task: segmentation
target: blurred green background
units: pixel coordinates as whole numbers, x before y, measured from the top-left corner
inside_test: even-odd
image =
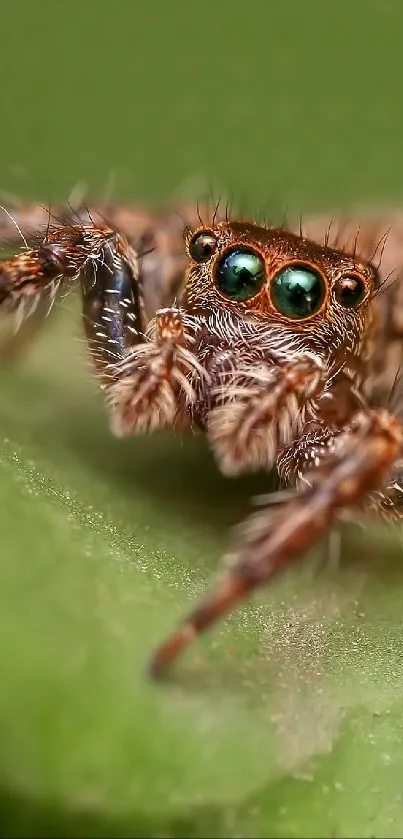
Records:
[[[205,587],[227,543],[227,529],[246,514],[250,494],[266,487],[265,479],[232,481],[221,479],[203,443],[161,435],[145,440],[116,441],[109,436],[100,396],[88,372],[76,304],[68,298],[63,311],[19,368],[2,372],[0,419],[0,836],[401,836],[403,828],[402,602],[401,537],[398,531],[345,532],[342,567],[324,566],[319,551],[204,639],[180,665],[170,685],[150,686],[142,670],[149,651]],[[245,207],[335,210],[351,204],[400,203],[402,192],[403,111],[400,79],[403,5],[392,0],[371,4],[364,0],[259,2],[166,3],[16,0],[1,7],[1,191],[42,202],[66,200],[76,183],[85,182],[91,196],[112,188],[114,198],[158,204],[182,191],[224,189]]]

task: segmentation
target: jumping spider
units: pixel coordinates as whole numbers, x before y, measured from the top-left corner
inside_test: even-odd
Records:
[[[205,432],[221,470],[228,475],[276,467],[282,483],[294,488],[274,510],[270,502],[246,520],[222,578],[173,635],[158,648],[150,662],[151,673],[160,675],[199,633],[325,535],[335,519],[353,507],[359,515],[371,511],[391,520],[403,517],[402,423],[392,405],[402,353],[401,284],[388,279],[384,264],[375,257],[387,240],[379,234],[380,224],[368,221],[354,237],[351,222],[333,232],[318,220],[311,225],[309,239],[306,230],[270,227],[211,214],[204,220],[185,207],[185,243],[180,215],[153,216],[130,208],[96,207],[67,214],[59,210],[59,221],[34,242],[34,228],[46,219],[40,209],[23,205],[6,214],[1,233],[10,240],[15,228],[29,239],[18,255],[3,261],[0,270],[0,303],[5,311],[14,313],[23,342],[38,329],[57,296],[78,281],[81,290],[84,324],[93,364],[106,400],[113,432],[120,436],[172,426]]]

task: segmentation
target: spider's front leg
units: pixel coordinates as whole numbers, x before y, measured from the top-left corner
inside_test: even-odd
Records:
[[[142,292],[139,275],[137,254],[122,235],[106,226],[91,225],[64,225],[52,230],[35,246],[25,248],[21,253],[0,262],[0,310],[12,317],[15,337],[23,331],[25,339],[27,327],[35,316],[38,328],[61,293],[74,289],[80,282],[83,291],[84,313],[90,345],[94,355],[98,372],[105,366],[105,357],[102,363],[95,349],[95,331],[97,322],[99,331],[109,303],[113,315],[111,330],[104,329],[103,335],[97,338],[97,349],[104,343],[104,355],[109,352],[113,343],[112,331],[121,338],[115,342],[115,358],[119,358],[134,342],[140,340],[142,321]],[[105,290],[98,280],[98,272],[100,277],[108,279]],[[128,317],[122,316],[124,305],[128,311]],[[93,323],[93,328],[88,325],[88,317]]]
[[[334,451],[319,469],[298,497],[284,505],[277,513],[261,511],[251,516],[243,525],[240,545],[228,557],[229,570],[213,589],[211,593],[191,614],[180,628],[157,649],[150,663],[151,673],[156,676],[161,674],[193,640],[196,635],[208,628],[256,588],[268,582],[279,570],[308,549],[324,534],[339,510],[358,503],[375,488],[382,485],[397,458],[401,457],[403,446],[403,429],[401,424],[386,411],[381,410],[368,413],[358,413],[346,432],[340,435]]]
[[[144,303],[144,289],[141,259],[125,237],[110,227],[78,224],[61,226],[49,232],[43,241],[0,263],[0,309],[14,317],[15,332],[26,326],[36,312],[42,321],[60,293],[81,285],[84,326],[94,366],[110,408],[112,429],[119,435],[169,425],[185,416],[186,408],[194,398],[194,380],[206,375],[191,350],[193,338],[185,329],[181,311],[175,307],[159,311],[147,327],[147,315]]]
[[[106,395],[111,414],[111,428],[117,436],[154,430],[171,426],[189,426],[189,417],[196,398],[196,388],[199,382],[208,380],[208,375],[193,351],[195,338],[185,324],[185,314],[180,308],[172,307],[158,311],[146,330],[144,340],[123,357],[120,362],[108,365],[106,372],[108,380],[105,386]]]

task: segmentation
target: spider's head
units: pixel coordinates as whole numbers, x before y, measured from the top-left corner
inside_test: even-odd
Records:
[[[209,383],[198,390],[198,421],[205,424],[210,413],[218,405],[226,403],[234,414],[233,402],[255,392],[256,376],[264,392],[281,366],[294,365],[305,356],[323,370],[323,377],[333,389],[333,408],[340,402],[340,390],[349,391],[349,381],[356,379],[365,354],[372,314],[370,303],[379,285],[378,274],[372,266],[344,252],[319,244],[280,228],[270,228],[237,221],[221,221],[212,226],[200,228],[188,235],[186,245],[189,261],[182,303],[189,326],[195,338],[194,349],[200,362],[209,374]],[[229,426],[228,415],[222,425]],[[335,396],[335,380],[338,390]]]
[[[351,401],[358,398],[355,387],[368,336],[372,308],[370,304],[378,285],[378,276],[372,266],[352,256],[284,230],[235,221],[220,221],[208,227],[199,228],[187,236],[186,246],[189,262],[179,305],[158,311],[148,327],[147,341],[138,345],[124,361],[122,370],[132,372],[119,382],[118,402],[123,403],[122,389],[129,394],[127,401],[130,406],[128,426],[134,427],[133,413],[141,418],[141,428],[191,422],[207,430],[221,465],[227,471],[270,463],[274,451],[285,444],[310,411],[317,411],[319,398],[326,398],[327,414],[351,415]],[[133,385],[134,361],[139,369],[140,381]],[[234,443],[239,430],[242,441]],[[148,407],[139,411],[139,401]]]
[[[282,229],[265,227],[234,221],[218,223],[212,227],[200,228],[187,236],[186,247],[190,262],[188,269],[183,304],[188,313],[199,317],[214,330],[215,324],[221,334],[228,328],[228,343],[232,344],[232,327],[238,337],[244,330],[249,344],[254,333],[275,349],[277,343],[285,348],[287,337],[291,361],[293,351],[305,348],[325,357],[347,347],[352,353],[359,352],[368,324],[370,302],[379,284],[378,276],[373,267],[346,253],[318,244]]]

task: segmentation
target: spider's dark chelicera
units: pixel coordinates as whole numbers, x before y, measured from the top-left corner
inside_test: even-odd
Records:
[[[322,537],[347,507],[359,516],[371,512],[393,520],[403,516],[402,425],[388,400],[402,358],[403,320],[399,315],[400,283],[386,281],[384,268],[374,267],[376,225],[359,241],[350,236],[342,247],[318,226],[309,239],[307,233],[216,217],[205,226],[194,226],[194,213],[188,213],[191,228],[184,245],[177,215],[158,220],[132,208],[95,208],[48,228],[39,245],[26,242],[23,250],[0,265],[0,302],[4,311],[15,315],[22,344],[39,328],[56,298],[69,286],[80,285],[85,329],[94,368],[106,398],[112,431],[119,436],[177,426],[204,431],[221,470],[227,474],[276,468],[282,484],[295,486],[295,496],[273,508],[261,509],[246,520],[240,541],[232,548],[230,570],[155,653],[150,668],[159,675],[197,635]],[[21,207],[14,212],[14,223],[29,239],[38,220],[37,208]],[[12,227],[2,233],[10,239]]]

